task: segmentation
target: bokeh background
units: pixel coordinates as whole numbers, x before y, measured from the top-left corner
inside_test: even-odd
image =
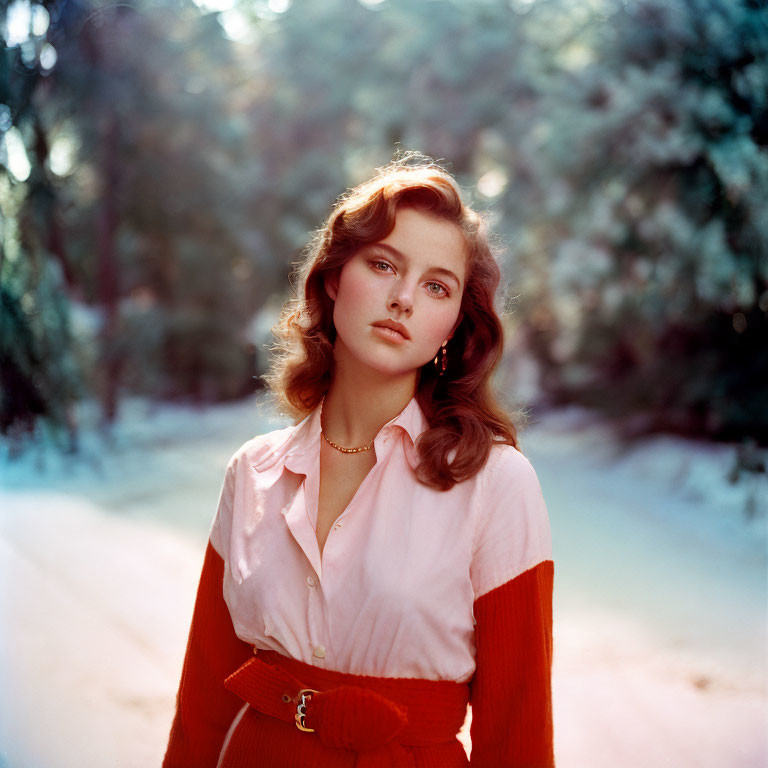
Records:
[[[496,384],[528,414],[520,445],[537,469],[551,517],[556,568],[554,691],[556,752],[560,768],[755,768],[768,765],[768,12],[759,0],[137,0],[108,4],[91,0],[15,1],[0,6],[0,669],[0,767],[158,766],[164,752],[202,554],[227,459],[247,438],[290,423],[271,408],[259,378],[269,362],[272,324],[290,291],[290,270],[338,195],[401,152],[415,148],[437,159],[456,175],[471,203],[489,215],[505,273],[499,299],[508,342]]]

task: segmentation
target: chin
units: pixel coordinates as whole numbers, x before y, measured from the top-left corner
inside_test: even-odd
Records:
[[[384,360],[379,357],[373,357],[370,354],[358,359],[369,368],[383,375],[395,377],[398,376],[404,376],[412,373],[420,368],[410,363],[405,363],[401,361]]]
[[[345,343],[341,337],[337,335],[337,343],[341,340],[341,352],[350,362],[362,365],[384,376],[397,377],[412,374],[420,369],[427,361],[422,362],[412,360],[412,355],[402,354],[407,351],[402,347],[389,346],[375,338],[351,345]]]

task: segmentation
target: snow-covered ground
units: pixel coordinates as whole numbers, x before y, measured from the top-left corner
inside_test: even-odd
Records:
[[[521,434],[521,446],[537,470],[551,517],[555,558],[554,693],[556,749],[559,768],[762,768],[768,764],[768,574],[766,486],[727,483],[735,448],[658,436],[625,451],[597,419],[576,408],[542,414]],[[104,449],[94,431],[84,432],[82,457],[72,460],[39,445],[14,462],[0,456],[0,768],[143,768],[160,765],[168,733],[203,550],[227,459],[246,438],[285,425],[256,399],[203,410],[178,406],[153,407],[138,399],[126,402],[110,449]],[[747,496],[757,500],[758,513],[750,518],[744,511]]]

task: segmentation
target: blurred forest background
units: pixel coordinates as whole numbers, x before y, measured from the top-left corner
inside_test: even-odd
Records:
[[[508,346],[498,374],[504,398],[535,413],[523,438],[550,510],[556,566],[553,693],[557,759],[561,768],[764,768],[768,754],[768,566],[768,2],[755,0],[43,0],[0,1],[0,585],[0,698],[0,768],[99,766],[157,766],[166,746],[203,552],[227,458],[252,436],[286,425],[277,413],[260,411],[274,323],[291,287],[288,276],[336,198],[400,152],[420,150],[454,171],[473,205],[488,213],[504,265],[500,301]]]
[[[66,450],[77,451],[79,401],[96,398],[107,433],[126,394],[203,403],[235,399],[256,392],[266,365],[271,324],[288,293],[290,268],[338,195],[388,161],[397,149],[418,149],[441,161],[456,174],[473,204],[487,211],[504,247],[506,320],[516,355],[534,361],[537,404],[581,403],[617,418],[629,435],[660,431],[739,442],[754,449],[768,442],[768,10],[757,0],[138,0],[107,4],[90,0],[17,0],[2,5],[0,76],[0,432],[20,451],[26,438],[49,434]]]

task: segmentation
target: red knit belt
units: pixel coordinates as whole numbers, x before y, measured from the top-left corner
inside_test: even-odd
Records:
[[[225,680],[224,686],[262,713],[297,725],[298,730],[314,731],[325,746],[362,752],[357,761],[358,768],[409,765],[404,746],[426,746],[454,741],[464,721],[470,690],[466,683],[409,678],[383,678],[357,675],[322,669],[271,651],[258,649],[258,653]]]

